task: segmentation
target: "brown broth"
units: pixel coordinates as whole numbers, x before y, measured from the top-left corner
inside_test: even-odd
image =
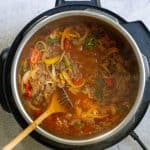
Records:
[[[22,72],[22,66],[19,66],[18,73],[19,79],[18,87],[20,87],[24,74],[28,71],[37,67],[41,69],[38,73],[36,71],[35,79],[29,78],[29,87],[23,84],[23,91],[20,91],[20,97],[22,97],[22,101],[25,108],[30,116],[35,119],[43,112],[44,112],[50,100],[52,93],[56,91],[56,86],[55,88],[50,85],[45,85],[45,81],[42,80],[48,80],[48,73],[46,69],[47,67],[49,72],[51,71],[51,66],[47,66],[43,61],[42,58],[45,54],[47,52],[45,59],[61,55],[64,50],[71,64],[71,67],[75,69],[74,73],[69,72],[69,68],[65,66],[62,61],[61,64],[55,65],[56,68],[57,78],[59,78],[59,73],[63,70],[62,68],[66,69],[72,80],[73,81],[79,82],[79,79],[84,80],[85,84],[80,88],[76,89],[78,90],[76,94],[70,90],[70,86],[67,82],[63,85],[72,101],[74,108],[64,113],[57,113],[53,114],[43,121],[41,126],[47,131],[55,135],[62,137],[74,139],[88,138],[95,135],[104,133],[109,131],[119,124],[129,112],[136,98],[138,87],[139,76],[137,63],[135,57],[132,53],[132,49],[128,46],[129,44],[124,40],[123,40],[116,35],[112,33],[106,28],[104,26],[97,23],[90,23],[85,21],[77,22],[72,25],[72,23],[62,23],[60,27],[55,25],[53,26],[48,25],[35,34],[29,41],[24,48],[25,55],[23,53],[20,60],[21,64],[26,59],[26,71]],[[49,46],[46,52],[42,52],[37,64],[31,64],[30,57],[37,41],[41,41],[45,42],[48,36],[52,35],[56,28],[58,29],[57,33],[60,37],[52,42]],[[72,28],[69,32],[70,36],[72,33],[75,37],[69,37],[69,45],[62,49],[61,44],[63,33],[66,28]],[[81,42],[81,38],[85,33],[87,28],[88,30],[88,36]],[[31,96],[29,99],[27,92],[27,88],[31,92]],[[38,87],[40,81],[42,85]],[[48,99],[44,97],[47,94]],[[65,47],[65,42],[63,46]]]

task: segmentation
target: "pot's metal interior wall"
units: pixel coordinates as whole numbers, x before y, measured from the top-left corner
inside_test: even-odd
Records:
[[[121,35],[116,29],[109,25],[104,22],[103,22],[91,17],[81,16],[74,16],[72,17],[67,17],[59,19],[49,23],[36,32],[25,45],[20,57],[18,65],[17,69],[18,67],[19,69],[21,62],[21,60],[27,57],[29,54],[31,50],[31,47],[33,47],[33,43],[34,43],[38,40],[40,40],[40,38],[44,37],[49,33],[50,29],[52,30],[56,28],[66,26],[66,25],[77,24],[81,22],[90,23],[92,22],[94,26],[95,23],[101,26],[106,30],[109,35],[116,39],[116,40],[118,44],[117,44],[120,50],[121,50],[122,56],[123,57],[126,59],[127,59],[131,60],[132,64],[132,65],[129,71],[134,74],[139,75],[139,70],[137,61],[134,53],[131,46],[130,45],[126,38]],[[18,90],[20,94],[20,88],[19,88],[18,89]],[[20,95],[19,93],[20,98],[22,98],[21,94]],[[134,105],[134,101],[133,99],[133,103]],[[18,68],[17,71],[18,73]],[[19,86],[18,84],[18,88]]]

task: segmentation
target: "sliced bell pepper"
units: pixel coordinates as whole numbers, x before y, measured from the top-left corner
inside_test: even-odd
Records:
[[[31,53],[30,60],[31,63],[33,64],[37,64],[37,63],[41,56],[41,53],[38,49],[34,48]]]
[[[83,85],[84,84],[84,80],[80,79],[75,79],[77,80],[73,80],[74,85],[79,86]]]
[[[69,49],[71,46],[70,42],[68,38],[65,38],[64,41],[64,49]]]
[[[25,89],[27,97],[30,98],[32,97],[31,88],[29,83],[28,82],[23,85],[25,85]]]
[[[60,56],[56,56],[56,57],[45,59],[43,61],[45,64],[50,65],[57,63],[60,59]]]
[[[107,78],[105,82],[107,86],[112,87],[113,85],[113,81],[110,77],[108,80]]]
[[[70,77],[67,72],[63,71],[62,74],[64,78],[69,85],[74,88],[79,88],[83,86],[85,82],[81,82],[83,83],[79,85],[75,85]]]

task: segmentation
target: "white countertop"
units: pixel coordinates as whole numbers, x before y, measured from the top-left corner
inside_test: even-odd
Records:
[[[56,0],[1,0],[0,9],[0,51],[5,48],[10,46],[17,34],[24,26],[27,23],[36,16],[46,10],[53,8]],[[119,14],[127,20],[129,21],[138,20],[143,20],[146,25],[150,30],[150,0],[101,0],[102,6]],[[12,114],[10,114],[4,111],[0,105],[0,149],[7,143],[16,135],[21,131],[21,128],[15,120]],[[149,107],[148,111],[139,125],[135,131],[140,137],[148,148],[150,148],[150,107]],[[123,140],[119,143],[108,149],[109,150],[141,150],[138,144],[129,136]],[[46,150],[50,149],[46,147],[37,142],[29,136],[14,149],[19,150],[25,150],[29,149],[34,150],[32,149],[41,150]]]

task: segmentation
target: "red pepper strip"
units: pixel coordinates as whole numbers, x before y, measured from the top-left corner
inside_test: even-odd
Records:
[[[31,88],[28,82],[25,84],[25,89],[27,97],[30,98],[32,97],[31,90]]]
[[[74,85],[78,86],[82,85],[84,81],[81,79],[76,79],[78,80],[73,80]]]
[[[69,49],[71,47],[70,42],[66,37],[64,40],[64,49]]]
[[[38,49],[34,48],[31,53],[30,60],[30,61],[32,64],[36,64],[40,58],[41,57],[41,53]]]
[[[113,81],[110,77],[109,79],[105,79],[107,80],[105,81],[107,86],[112,87],[113,85]]]

